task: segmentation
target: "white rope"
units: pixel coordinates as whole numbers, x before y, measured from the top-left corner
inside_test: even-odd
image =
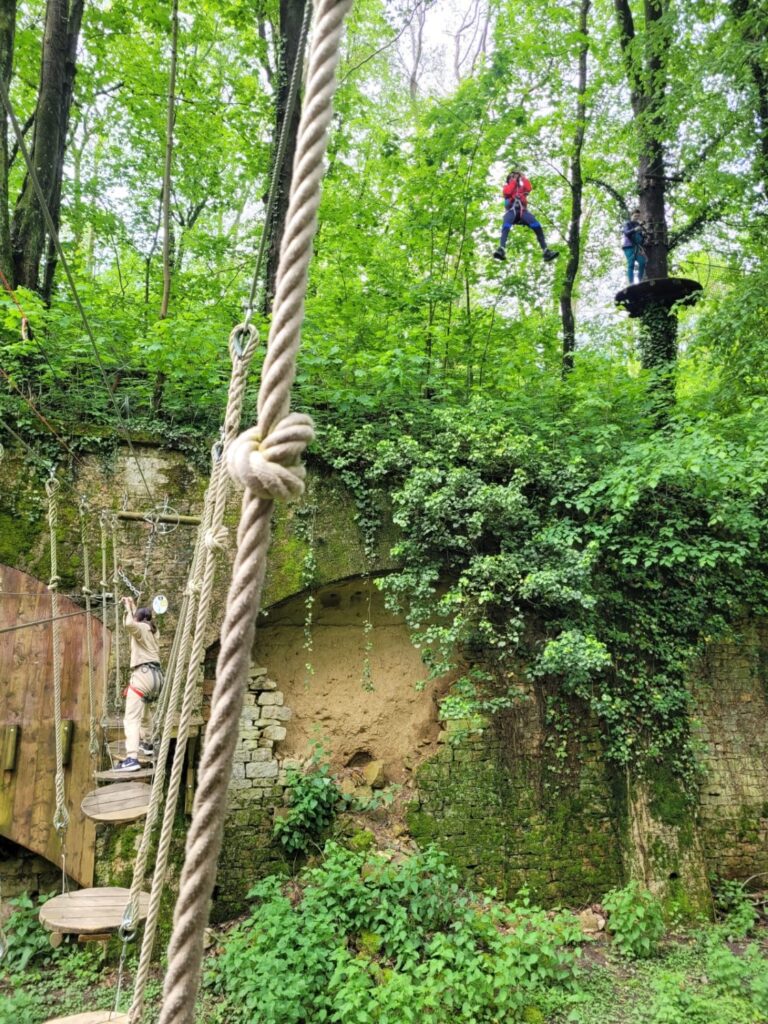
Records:
[[[121,702],[121,648],[119,584],[120,572],[118,561],[117,526],[117,516],[111,515],[111,526],[112,551],[113,565],[113,590],[115,621],[114,642],[115,683],[114,690],[114,706],[116,713],[119,713]]]
[[[199,601],[189,652],[181,662],[186,668],[186,678],[176,734],[176,741],[150,895],[139,964],[134,985],[134,994],[129,1016],[130,1024],[137,1024],[141,1017],[165,882],[176,809],[181,785],[189,730],[196,694],[199,667],[203,658],[213,596],[217,558],[221,546],[218,539],[227,536],[223,524],[229,488],[229,479],[223,468],[228,448],[239,429],[248,371],[258,340],[256,329],[252,325],[244,330],[236,327],[230,338],[232,369],[223,434],[223,446],[215,446],[208,502],[212,505],[209,522],[201,524],[204,552],[204,562]],[[168,754],[161,749],[160,761]],[[132,892],[132,898],[138,899],[138,892]],[[241,337],[248,339],[241,348]],[[169,736],[170,730],[166,728],[164,739]],[[208,543],[212,537],[216,543]]]
[[[90,585],[90,554],[87,540],[86,521],[87,506],[82,500],[79,509],[81,533],[81,542],[83,558],[83,582],[82,591],[85,601],[85,628],[89,717],[89,752],[95,769],[100,748],[97,730],[95,707],[95,693],[93,663],[91,590]]]
[[[46,483],[46,492],[48,500],[48,516],[50,540],[50,576],[48,587],[51,597],[54,718],[55,742],[55,788],[56,806],[52,823],[61,843],[62,871],[62,888],[66,891],[66,835],[69,822],[69,815],[66,803],[64,767],[63,762],[62,678],[61,669],[61,638],[58,611],[58,588],[59,582],[57,554],[58,496],[60,484],[53,475]]]
[[[300,123],[289,206],[277,280],[273,317],[258,402],[258,426],[233,447],[228,465],[246,484],[238,536],[238,546],[221,637],[216,683],[204,749],[170,946],[160,1024],[191,1024],[201,968],[204,932],[221,843],[227,790],[265,569],[273,501],[277,497],[298,496],[303,488],[303,470],[297,465],[304,447],[313,435],[310,418],[287,412],[299,345],[307,276],[320,197],[320,189],[344,18],[353,0],[320,0],[310,54],[305,103]]]

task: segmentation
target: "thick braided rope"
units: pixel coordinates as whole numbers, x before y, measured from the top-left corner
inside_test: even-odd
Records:
[[[344,19],[353,0],[319,0],[310,55],[305,104],[300,124],[290,201],[278,273],[273,318],[259,397],[259,429],[244,442],[250,449],[246,458],[239,439],[230,449],[229,471],[247,470],[240,478],[246,485],[238,537],[238,546],[222,632],[210,721],[207,728],[198,788],[186,848],[186,855],[170,944],[160,1024],[191,1024],[201,968],[204,932],[221,843],[226,799],[246,677],[264,577],[274,493],[300,495],[304,473],[295,465],[313,432],[309,418],[287,414],[298,349],[308,269],[320,197],[320,189]],[[274,464],[293,470],[293,484],[281,475],[276,481],[270,471]]]
[[[117,532],[117,518],[113,515],[111,519],[111,528],[113,571],[113,592],[115,616],[114,647],[115,677],[114,702],[115,710],[119,712],[121,700],[121,642],[120,625],[119,576]]]
[[[202,548],[202,536],[210,519],[212,503],[207,492],[196,544],[187,590],[191,598],[182,608],[176,634],[181,636],[181,647],[174,666],[167,676],[164,687],[167,696],[164,709],[160,711],[163,717],[163,727],[160,734],[160,744],[156,754],[150,801],[144,821],[142,836],[134,865],[130,902],[130,917],[132,922],[136,920],[139,895],[144,884],[153,831],[163,799],[167,760],[170,747],[172,719],[180,700],[185,661],[191,643],[190,628],[194,596],[199,592],[200,552]]]
[[[213,495],[211,518],[204,531],[204,568],[190,653],[186,661],[186,677],[176,736],[176,743],[155,864],[139,964],[134,984],[134,993],[129,1015],[130,1024],[136,1024],[141,1017],[165,882],[177,803],[182,779],[189,728],[194,707],[199,668],[203,658],[214,588],[217,555],[222,546],[221,538],[226,536],[223,525],[229,488],[229,478],[224,468],[227,451],[239,429],[248,371],[258,340],[256,329],[251,326],[241,331],[237,327],[230,337],[232,367],[221,451],[215,454],[209,493]],[[241,334],[247,339],[240,356],[239,338]]]
[[[107,595],[108,591],[107,568],[107,512],[102,511],[99,518],[100,526],[101,561],[101,580],[100,578],[102,622],[105,631],[102,640],[102,727],[104,743],[106,744],[106,740],[108,717],[108,687],[109,665],[109,646],[106,641],[107,619]]]
[[[48,500],[48,517],[50,540],[50,568],[51,572],[48,587],[51,597],[52,647],[54,697],[55,759],[55,786],[56,806],[53,821],[54,826],[63,847],[69,820],[68,810],[66,804],[62,733],[62,689],[61,666],[61,644],[60,625],[58,615],[58,587],[60,580],[58,573],[57,550],[58,498],[59,482],[53,477],[46,482],[46,492]]]
[[[99,754],[100,745],[97,735],[97,727],[95,711],[95,696],[93,663],[91,590],[90,585],[90,554],[87,540],[86,521],[86,506],[82,501],[79,508],[81,537],[81,543],[83,558],[83,585],[81,589],[85,600],[85,625],[89,718],[89,750],[91,758],[95,764]]]

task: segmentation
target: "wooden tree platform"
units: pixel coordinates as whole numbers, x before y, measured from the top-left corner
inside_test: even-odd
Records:
[[[109,769],[101,771],[95,773],[94,778],[99,782],[122,783],[135,782],[139,780],[147,780],[152,778],[154,774],[154,768],[143,768],[137,771],[131,772],[117,771],[113,769]]]
[[[42,905],[39,914],[40,923],[48,930],[57,934],[75,934],[79,935],[100,934],[118,930],[130,899],[130,889],[118,887],[100,887],[83,889],[57,896]],[[149,904],[149,893],[140,893],[137,924],[146,917]]]
[[[691,303],[695,301],[703,290],[700,282],[683,278],[657,278],[643,281],[637,284],[630,285],[618,292],[615,297],[616,303],[624,308],[632,319],[640,316],[649,305],[660,304],[669,307],[678,302]]]
[[[151,787],[142,782],[124,783],[116,782],[110,785],[94,790],[85,797],[81,804],[81,811],[91,820],[100,822],[125,823],[134,821],[144,816],[148,810],[151,793]]]
[[[128,1024],[130,1016],[126,1013],[115,1013],[109,1010],[101,1010],[87,1012],[64,1017],[57,1017],[46,1022],[46,1024]]]

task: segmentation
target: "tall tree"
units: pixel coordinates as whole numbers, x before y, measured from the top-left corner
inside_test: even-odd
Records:
[[[563,338],[563,371],[567,373],[573,367],[575,346],[575,321],[573,309],[573,293],[581,256],[581,226],[583,193],[582,152],[584,145],[586,125],[587,60],[589,51],[588,20],[591,0],[580,0],[579,15],[579,27],[578,74],[576,104],[576,122],[573,136],[570,166],[571,211],[568,235],[568,257],[560,293],[560,304]]]
[[[9,214],[9,194],[8,123],[4,109],[0,118],[0,269],[9,280],[13,278],[13,264],[11,252],[10,219]],[[0,5],[0,75],[5,93],[9,94],[12,71],[16,12],[16,0],[1,0]]]
[[[277,156],[277,143],[287,117],[286,142],[280,164],[274,170],[278,184],[277,197],[271,223],[264,226],[269,233],[269,247],[267,261],[265,311],[270,311],[273,298],[281,244],[286,220],[300,116],[300,104],[296,103],[291,111],[288,106],[291,79],[294,73],[300,74],[303,63],[306,37],[301,30],[309,0],[280,0],[279,21],[281,48],[280,68],[275,111],[275,160]]]
[[[58,228],[60,216],[61,191],[68,124],[75,80],[77,48],[85,0],[47,0],[39,88],[35,116],[34,131],[30,156],[38,176],[43,195],[54,224]],[[52,290],[55,259],[50,259],[41,285],[41,264],[46,250],[47,230],[42,209],[32,182],[27,174],[14,212],[11,234],[15,284],[39,291],[48,299]]]
[[[669,246],[665,196],[667,183],[665,157],[664,110],[668,76],[667,59],[670,43],[669,19],[666,0],[642,0],[643,32],[637,33],[630,0],[614,0],[624,67],[628,83],[638,146],[637,179],[640,213],[646,232],[647,279],[667,278]],[[642,316],[641,356],[644,367],[663,371],[670,368],[677,356],[677,319],[670,311],[668,303],[663,300],[649,302]]]

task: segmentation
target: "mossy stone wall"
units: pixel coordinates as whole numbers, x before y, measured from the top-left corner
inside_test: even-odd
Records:
[[[475,732],[449,722],[440,753],[420,767],[417,773],[419,799],[410,808],[408,821],[413,834],[421,844],[433,842],[447,851],[472,882],[481,888],[495,887],[507,897],[526,885],[538,901],[576,905],[598,899],[607,889],[622,882],[622,809],[615,782],[608,770],[595,735],[571,739],[566,764],[555,758],[545,741],[535,701],[499,713],[493,724]]]

